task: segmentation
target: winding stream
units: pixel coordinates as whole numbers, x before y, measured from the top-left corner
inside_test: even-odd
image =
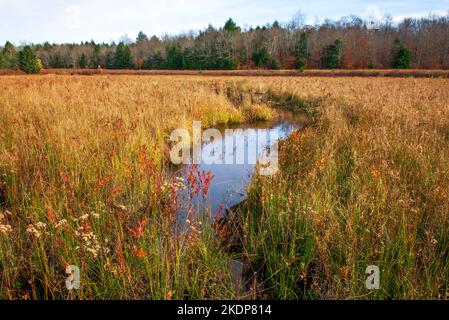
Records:
[[[262,156],[268,156],[274,144],[288,138],[293,132],[302,128],[301,122],[290,113],[281,112],[273,120],[218,127],[221,134],[221,139],[210,141],[202,144],[202,158],[213,155],[220,161],[211,164],[185,165],[177,169],[175,175],[182,178],[189,185],[189,175],[209,174],[213,177],[208,187],[208,193],[204,198],[201,192],[193,197],[189,188],[180,192],[179,197],[186,203],[190,203],[189,208],[184,208],[179,211],[179,220],[184,220],[192,210],[201,213],[209,213],[212,217],[222,214],[228,209],[242,203],[247,197],[247,190],[256,169],[255,159],[260,160]],[[233,150],[226,150],[226,142],[234,141]],[[251,131],[257,132],[256,136],[247,133]],[[244,161],[242,161],[242,146],[244,150]],[[232,163],[224,160],[229,158],[233,159]],[[213,154],[219,150],[219,154]],[[240,143],[240,148],[236,147]]]

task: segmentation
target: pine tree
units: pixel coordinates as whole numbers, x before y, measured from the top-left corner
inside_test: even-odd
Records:
[[[307,65],[307,61],[309,56],[308,48],[308,44],[307,33],[303,31],[300,35],[297,48],[296,57],[296,68],[300,70],[304,69]]]
[[[48,51],[50,51],[52,49],[52,45],[47,41],[43,44],[43,50]]]
[[[127,69],[132,67],[131,54],[130,48],[122,42],[121,42],[117,45],[115,55],[115,62],[114,64],[115,68],[122,69]]]
[[[92,47],[93,51],[93,55],[91,59],[91,66],[95,68],[99,67],[101,63],[100,57],[101,49],[101,45],[99,44],[97,44],[92,40],[89,45]]]
[[[19,53],[19,65],[21,69],[27,73],[39,73],[42,68],[42,62],[37,58],[32,49],[30,46],[25,46]]]
[[[140,31],[137,36],[136,41],[137,44],[139,44],[143,42],[148,40],[148,36],[144,33],[141,31]]]
[[[161,52],[158,51],[157,53],[153,55],[152,59],[154,67],[152,68],[157,69],[164,69],[165,63],[166,63],[164,58]]]
[[[270,67],[272,69],[279,69],[279,65],[278,61],[274,58],[272,58],[270,62],[269,68]]]
[[[18,65],[18,56],[16,50],[14,46],[11,42],[7,41],[6,42],[3,49],[0,53],[0,68],[6,68],[17,67]]]
[[[397,69],[410,69],[411,67],[411,53],[409,49],[405,47],[401,41],[397,39],[396,39],[394,43],[393,56],[394,58],[393,67]]]
[[[263,47],[260,49],[255,51],[253,54],[252,58],[257,67],[265,67],[270,61],[270,56],[268,50],[264,47]]]
[[[183,59],[182,60],[183,64],[182,68],[185,69],[194,69],[195,67],[195,58],[193,48],[186,48],[182,54],[183,55]]]
[[[80,68],[82,69],[87,68],[87,64],[88,64],[86,55],[83,52],[79,59],[79,63],[78,63]]]
[[[4,68],[8,67],[8,66],[5,56],[1,50],[0,53],[0,68]]]
[[[223,55],[218,58],[217,64],[216,68],[222,70],[237,70],[238,68],[238,63],[237,59],[233,58],[229,53],[230,52],[224,52]]]
[[[182,69],[183,67],[183,56],[179,46],[175,45],[173,45],[168,47],[167,52],[167,69]]]
[[[14,46],[11,42],[7,41],[6,42],[3,49],[3,53],[6,55],[12,55],[16,54],[16,50]]]
[[[325,64],[327,68],[333,69],[340,68],[341,64],[341,53],[343,45],[343,42],[339,39],[337,39],[333,44],[326,46],[324,52]]]
[[[276,20],[276,21],[273,22],[272,27],[274,29],[280,29],[281,27],[280,23]]]
[[[106,52],[104,60],[104,67],[107,69],[113,69],[115,65],[115,60],[114,53],[110,51]]]
[[[232,18],[229,18],[225,24],[224,27],[224,31],[226,31],[232,33],[240,32],[241,30],[241,28],[237,26],[237,25],[233,20]]]

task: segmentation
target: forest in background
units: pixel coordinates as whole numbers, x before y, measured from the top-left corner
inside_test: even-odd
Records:
[[[449,69],[449,12],[446,16],[430,15],[424,18],[406,18],[395,24],[392,18],[387,16],[379,21],[370,20],[355,16],[344,17],[336,21],[329,20],[313,25],[306,25],[305,15],[299,12],[287,23],[272,22],[263,26],[241,28],[230,18],[223,27],[216,28],[210,25],[204,30],[176,35],[166,35],[162,37],[147,36],[142,30],[134,41],[125,36],[117,42],[97,43],[93,40],[79,43],[57,44],[46,43],[15,46],[8,40],[0,50],[0,68],[20,68],[30,73],[42,68],[74,68],[204,70],[271,69],[364,69],[387,69],[391,68],[406,69]]]

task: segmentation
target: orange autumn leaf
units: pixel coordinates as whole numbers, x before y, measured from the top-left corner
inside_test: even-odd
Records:
[[[46,214],[47,218],[50,223],[54,224],[56,219],[55,216],[54,210],[50,207],[49,207]]]
[[[351,267],[347,266],[343,268],[342,267],[341,273],[342,271],[342,275],[344,279],[348,279],[350,274],[350,268]]]

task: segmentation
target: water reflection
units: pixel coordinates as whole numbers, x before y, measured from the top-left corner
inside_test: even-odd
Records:
[[[190,208],[182,208],[179,213],[180,219],[185,219],[188,212],[193,210],[200,213],[209,213],[213,216],[223,213],[227,209],[239,204],[247,198],[247,189],[256,167],[256,159],[268,156],[274,143],[287,138],[292,132],[301,128],[299,122],[290,116],[282,115],[271,121],[265,121],[235,126],[230,126],[218,128],[222,136],[221,140],[208,142],[202,145],[202,159],[213,156],[215,160],[213,164],[208,164],[188,165],[178,168],[176,175],[181,176],[188,186],[192,180],[193,174],[197,182],[207,174],[212,174],[213,178],[208,186],[208,193],[204,198],[201,191],[193,197],[192,192],[196,186],[179,192],[179,197],[183,203],[190,203]],[[265,132],[267,138],[260,139],[260,135],[248,134],[249,131]],[[226,148],[232,140],[234,148]],[[241,155],[242,148],[244,157]]]

